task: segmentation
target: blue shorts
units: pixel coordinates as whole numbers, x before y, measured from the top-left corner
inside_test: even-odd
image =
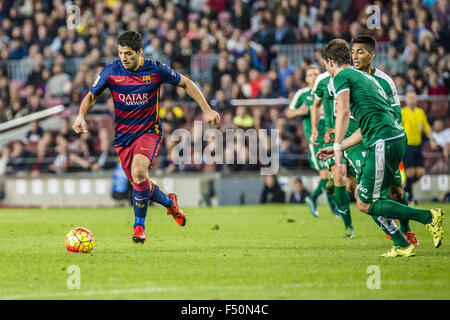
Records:
[[[403,162],[405,168],[414,167],[424,167],[424,159],[421,146],[415,146],[407,145],[407,146]]]

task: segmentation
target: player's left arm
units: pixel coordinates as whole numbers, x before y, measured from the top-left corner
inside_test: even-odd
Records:
[[[341,144],[343,142],[346,132],[348,128],[350,117],[350,90],[345,90],[340,92],[336,99],[337,110],[335,128],[335,142]]]
[[[352,147],[361,143],[362,141],[362,137],[361,130],[360,128],[354,132],[351,136],[342,141],[341,148],[342,151],[346,150]],[[333,146],[331,146],[320,149],[316,156],[320,159],[325,161],[333,157],[334,155],[334,150]]]
[[[315,145],[321,145],[316,141],[319,135],[318,130],[318,125],[320,118],[320,112],[321,112],[320,108],[322,104],[322,100],[315,96],[314,99],[313,104],[311,107],[310,115],[311,121],[311,133],[310,140],[309,142]]]
[[[184,88],[189,96],[199,105],[204,115],[205,120],[212,125],[216,125],[220,123],[220,115],[216,111],[212,110],[201,91],[195,84],[192,80],[181,74],[181,78],[178,86]]]

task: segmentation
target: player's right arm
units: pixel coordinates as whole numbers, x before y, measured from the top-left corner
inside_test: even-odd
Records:
[[[318,132],[318,125],[320,118],[320,112],[321,112],[320,108],[322,101],[322,100],[317,98],[317,96],[315,96],[313,104],[311,107],[310,120],[311,118],[311,131],[310,142],[314,145],[320,145],[316,141],[318,137],[319,133]]]
[[[98,96],[96,96],[91,92],[89,91],[88,93],[83,99],[81,103],[77,118],[76,119],[72,127],[74,131],[78,134],[88,132],[87,127],[86,120],[86,116],[88,113],[93,107]]]
[[[302,98],[302,93],[303,93],[302,89],[296,92],[287,109],[286,110],[286,116],[291,119],[292,118],[296,118],[294,117],[304,115],[308,114],[309,110],[308,106],[305,104]]]
[[[88,93],[83,99],[80,105],[78,115],[72,127],[74,131],[78,134],[88,132],[87,127],[86,121],[86,117],[88,113],[93,107],[97,99],[102,93],[108,85],[108,76],[106,66],[99,75],[93,84]]]

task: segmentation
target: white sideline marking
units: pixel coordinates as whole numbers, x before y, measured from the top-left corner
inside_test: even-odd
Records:
[[[231,290],[260,289],[276,287],[288,288],[316,286],[319,284],[313,283],[307,283],[305,284],[283,284],[243,286],[226,285],[222,286],[213,285],[209,286],[163,287],[152,287],[128,289],[97,290],[86,291],[78,290],[70,290],[51,293],[15,295],[0,297],[1,300],[18,300],[25,299],[57,297],[80,296],[110,295],[140,293],[148,293],[163,292],[176,291],[199,290]]]
[[[201,290],[213,290],[217,291],[224,290],[238,290],[259,289],[278,288],[283,289],[313,287],[350,287],[361,286],[361,288],[365,288],[365,284],[363,281],[360,282],[333,283],[329,282],[321,283],[317,282],[264,285],[257,285],[241,286],[227,285],[219,286],[215,285],[203,286],[167,287],[151,287],[127,289],[97,290],[84,291],[80,290],[70,290],[51,293],[14,295],[0,297],[0,300],[12,300],[35,299],[40,299],[56,297],[64,297],[77,296],[81,297],[85,296],[108,295],[114,295],[140,293],[152,293],[176,291]],[[442,285],[442,281],[383,281],[381,285],[416,285],[436,283]]]

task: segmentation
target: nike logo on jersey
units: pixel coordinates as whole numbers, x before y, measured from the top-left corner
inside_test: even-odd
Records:
[[[150,151],[151,149],[141,147],[140,150],[145,151]]]
[[[116,84],[118,82],[120,82],[126,80],[124,79],[115,79]]]

